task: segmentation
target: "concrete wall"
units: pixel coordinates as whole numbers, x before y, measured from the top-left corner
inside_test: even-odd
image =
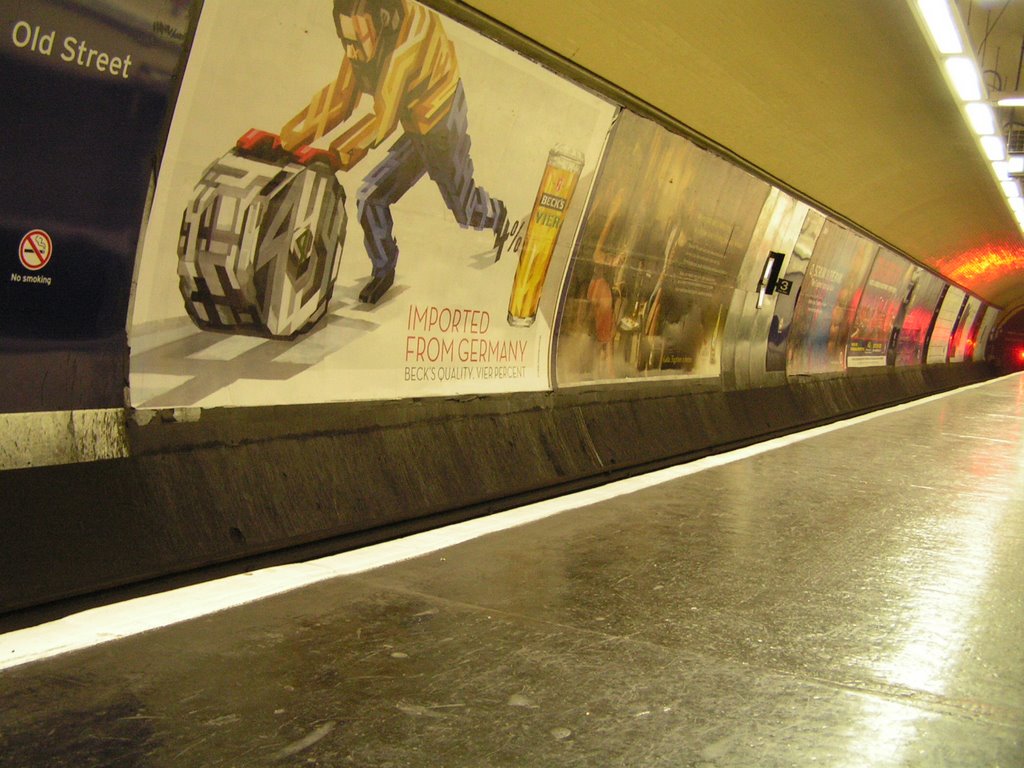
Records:
[[[0,471],[0,498],[5,499],[4,534],[0,539],[0,613],[218,564],[242,569],[262,561],[251,559],[269,553],[282,560],[339,550],[470,517],[699,456],[986,378],[992,371],[981,363],[953,366],[874,370],[762,389],[730,392],[672,384],[476,398],[215,410],[190,414],[160,414],[143,426],[129,418],[126,427],[129,457]]]

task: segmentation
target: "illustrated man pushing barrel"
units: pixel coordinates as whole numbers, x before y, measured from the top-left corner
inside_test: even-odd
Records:
[[[494,231],[496,254],[499,258],[508,232],[506,206],[475,183],[470,148],[466,100],[453,45],[444,32],[438,14],[409,0],[335,0],[333,10],[336,30],[345,50],[337,76],[314,96],[309,105],[285,124],[279,140],[286,151],[298,150],[341,128],[326,150],[312,150],[340,171],[350,171],[373,149],[383,144],[400,128],[401,134],[384,157],[365,177],[357,193],[357,214],[364,233],[365,246],[372,264],[372,277],[359,294],[361,302],[376,303],[393,284],[399,252],[390,208],[426,174],[437,185],[446,205],[462,228]],[[353,120],[351,115],[365,93],[372,97],[372,110]]]

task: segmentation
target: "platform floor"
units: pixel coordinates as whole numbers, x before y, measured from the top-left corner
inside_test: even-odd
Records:
[[[356,576],[340,578],[196,620],[0,672],[0,765],[6,766],[647,766],[1023,766],[1024,746],[1024,378],[1013,376],[677,480]]]

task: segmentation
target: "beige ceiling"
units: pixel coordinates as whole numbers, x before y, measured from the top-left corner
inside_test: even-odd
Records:
[[[990,302],[1009,308],[1024,303],[1024,245],[1016,224],[947,87],[906,0],[492,0],[469,0],[470,6],[707,137],[775,179],[915,259],[948,276]],[[1020,0],[988,35],[986,58],[998,47],[999,69],[1016,71],[1020,50]],[[971,16],[972,38],[1006,4],[961,0],[962,14]]]

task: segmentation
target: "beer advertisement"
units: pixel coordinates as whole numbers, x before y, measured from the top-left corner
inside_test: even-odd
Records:
[[[882,366],[886,364],[887,352],[890,342],[893,338],[893,330],[915,268],[909,261],[886,249],[881,249],[876,257],[859,301],[847,348],[847,367]]]
[[[0,413],[122,408],[127,370],[124,353],[126,324],[134,260],[153,167],[189,23],[187,0],[110,0],[100,3],[48,0],[0,0],[0,255]]]
[[[786,373],[790,376],[817,373],[842,372],[845,368],[847,344],[866,278],[878,249],[877,245],[831,221],[826,221],[806,269],[794,311],[787,349]]]
[[[414,0],[300,0],[287,4],[221,0],[204,5],[170,130],[141,256],[130,328],[132,404],[144,408],[280,404],[542,390],[550,387],[551,330],[571,248],[617,107]]]
[[[770,189],[768,184],[651,121],[624,110],[618,119],[574,254],[559,323],[556,348],[556,381],[559,386],[618,380],[670,377],[717,377],[721,370],[721,338],[738,271]]]

